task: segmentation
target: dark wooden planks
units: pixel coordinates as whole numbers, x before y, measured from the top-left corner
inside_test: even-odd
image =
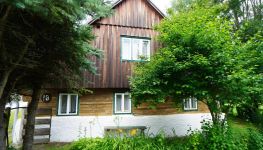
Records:
[[[135,63],[127,61],[121,61],[121,35],[125,35],[141,37],[147,37],[151,38],[151,54],[154,54],[159,47],[159,43],[155,40],[158,33],[152,29],[154,25],[158,24],[162,18],[162,17],[149,3],[144,0],[125,0],[114,9],[114,14],[110,17],[99,20],[93,24],[93,33],[95,34],[96,38],[92,43],[94,47],[98,48],[103,50],[103,58],[99,59],[92,56],[91,60],[94,61],[97,68],[97,75],[92,74],[87,72],[84,75],[83,86],[87,88],[129,88],[129,84],[128,79],[132,74],[132,69]]]
[[[36,136],[45,135],[50,135],[50,128],[36,128],[35,131],[34,135]]]
[[[50,108],[40,108],[42,109],[38,109],[36,113],[36,116],[51,116],[52,114],[52,109]]]
[[[50,139],[49,141],[49,138],[43,138],[39,139],[34,139],[34,144],[44,144],[49,143]]]
[[[35,123],[35,125],[37,125],[50,124],[51,123],[51,119],[40,119],[36,118]]]

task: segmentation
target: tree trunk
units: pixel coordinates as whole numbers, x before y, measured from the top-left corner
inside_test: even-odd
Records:
[[[4,115],[5,117],[4,111],[5,107],[5,103],[1,102],[0,103],[0,150],[6,150],[6,136],[5,123],[5,119]]]
[[[3,97],[4,90],[8,81],[8,79],[12,71],[10,68],[7,72],[6,70],[1,77],[0,82],[0,100],[2,100],[2,95]],[[4,111],[5,110],[0,110],[0,111]]]
[[[220,123],[220,118],[221,112],[219,107],[216,101],[214,100],[210,100],[210,102],[207,102],[207,105],[211,115],[213,124],[216,125],[219,123]]]
[[[11,6],[8,6],[3,16],[0,20],[0,30],[1,28],[0,33],[0,43],[1,43],[3,38],[3,34],[5,30],[7,19],[11,11]]]
[[[11,112],[11,108],[7,108],[5,114],[5,131],[6,135],[5,133],[6,137],[5,135],[6,140],[5,140],[7,144],[6,146],[8,149],[9,145],[9,132],[8,134],[9,124]]]
[[[25,134],[23,140],[23,150],[32,150],[34,134],[35,118],[36,112],[38,105],[39,100],[41,93],[41,89],[39,88],[34,88],[33,90],[32,99],[28,107],[27,112],[28,110],[27,120],[25,128]]]

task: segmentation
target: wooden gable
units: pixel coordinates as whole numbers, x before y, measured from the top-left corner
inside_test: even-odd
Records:
[[[122,0],[117,2],[114,7],[113,6],[114,11],[113,15],[107,18],[104,18],[94,21],[93,24],[113,25],[120,26],[132,27],[147,28],[151,28],[155,25],[159,23],[161,19],[163,19],[164,16],[160,10],[152,3],[148,0]]]
[[[91,73],[85,72],[84,75],[83,86],[87,88],[124,88],[129,89],[129,78],[133,73],[133,66],[134,62],[130,61],[126,61],[122,60],[121,55],[121,36],[145,37],[151,40],[150,47],[150,53],[152,56],[159,47],[159,45],[155,38],[158,33],[153,30],[153,26],[159,24],[159,23],[163,17],[161,13],[147,0],[122,0],[117,3],[114,7],[114,14],[107,18],[103,18],[96,20],[94,20],[89,24],[93,25],[93,32],[96,38],[93,42],[92,45],[97,48],[103,50],[103,58],[99,59],[92,56],[91,60],[94,61],[97,68],[97,75],[89,74]]]

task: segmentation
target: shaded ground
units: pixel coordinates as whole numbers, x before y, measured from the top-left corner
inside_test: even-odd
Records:
[[[60,149],[67,150],[68,148],[68,143],[51,143],[49,144],[38,144],[33,146],[33,150],[62,150]]]

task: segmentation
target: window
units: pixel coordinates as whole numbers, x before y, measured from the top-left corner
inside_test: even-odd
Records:
[[[123,60],[131,60],[135,61],[138,60],[142,60],[142,58],[146,60],[149,60],[150,56],[150,39],[142,38],[126,37],[122,37],[121,40],[121,49],[122,55],[121,53],[122,59]]]
[[[76,94],[70,94],[62,93],[60,94],[59,95],[58,111],[58,115],[77,115],[78,111],[78,95]]]
[[[114,113],[131,113],[131,103],[130,94],[128,93],[115,93],[114,104]]]
[[[192,97],[191,97],[187,99],[184,99],[184,110],[197,110],[197,99]]]

